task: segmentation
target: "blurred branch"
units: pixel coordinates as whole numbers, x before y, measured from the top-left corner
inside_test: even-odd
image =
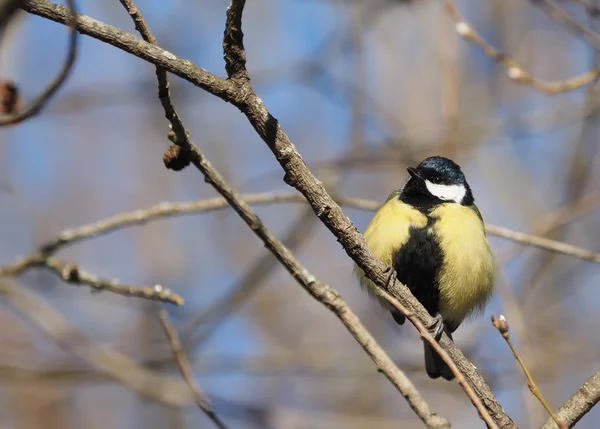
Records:
[[[566,424],[570,428],[572,427],[600,401],[600,371],[597,371],[594,375],[587,380],[567,402],[561,406],[557,412],[558,419]],[[557,427],[553,419],[549,418],[540,429],[554,429]]]
[[[39,113],[50,99],[64,83],[71,72],[77,55],[77,13],[74,0],[67,0],[68,8],[68,15],[66,22],[70,29],[68,53],[59,73],[38,97],[18,112],[0,116],[0,127],[17,123],[25,120]],[[19,2],[21,8],[28,6],[28,2]]]
[[[593,262],[600,263],[600,254],[565,243],[525,233],[514,231],[503,227],[492,225],[487,225],[486,230],[489,234],[504,238],[516,242],[554,252],[574,257],[580,259]]]
[[[600,204],[600,193],[594,193],[586,195],[577,200],[563,206],[553,212],[546,215],[540,219],[536,220],[536,224],[530,235],[544,236],[549,234],[561,227],[590,212]],[[518,256],[521,252],[521,248],[508,248],[496,257],[501,264],[506,264],[509,260]]]
[[[184,301],[182,297],[169,289],[157,284],[151,287],[145,286],[135,286],[123,285],[117,279],[109,280],[100,278],[81,269],[75,264],[65,262],[53,257],[47,252],[41,251],[25,257],[21,258],[10,264],[0,268],[0,276],[9,276],[13,277],[21,274],[28,269],[35,267],[42,267],[48,269],[59,276],[66,282],[79,285],[83,284],[91,287],[97,291],[106,291],[129,297],[136,297],[150,300],[166,302],[177,305],[183,305]]]
[[[0,29],[5,25],[6,25],[12,14],[28,0],[0,0]]]
[[[591,18],[596,18],[600,16],[600,7],[596,6],[597,5],[592,4],[592,1],[586,0],[566,0],[580,5],[585,8],[586,11]]]
[[[242,277],[241,281],[233,287],[231,292],[198,315],[192,323],[187,336],[192,338],[189,347],[193,348],[207,340],[220,323],[228,317],[234,311],[257,289],[265,283],[263,281],[278,263],[271,253],[264,253]],[[293,250],[310,236],[310,232],[316,224],[316,219],[310,207],[306,207],[297,220],[287,227],[282,240],[285,246]],[[198,327],[204,327],[199,334],[193,331]]]
[[[176,407],[185,407],[191,403],[191,397],[184,383],[175,379],[158,375],[139,365],[129,357],[109,347],[95,344],[79,330],[69,324],[65,317],[32,292],[12,280],[0,278],[0,296],[9,304],[34,323],[36,327],[55,341],[73,352],[77,356],[132,390],[144,397]]]
[[[586,39],[596,51],[600,51],[600,35],[587,26],[580,23],[573,18],[561,8],[557,4],[554,0],[530,0],[533,4],[542,10],[549,17],[579,37]]]
[[[141,225],[153,220],[168,217],[220,210],[229,208],[229,204],[221,197],[202,200],[178,203],[163,202],[150,207],[129,212],[123,212],[106,219],[79,227],[65,230],[59,234],[58,238],[41,246],[42,253],[53,253],[64,246],[130,226]],[[504,238],[525,245],[537,247],[549,251],[563,254],[585,260],[600,263],[600,254],[589,251],[576,246],[530,234],[516,231],[499,226],[487,224],[485,229],[488,234]],[[258,193],[240,195],[245,203],[253,205],[263,205],[285,203],[305,203],[305,198],[297,193]],[[576,215],[581,214],[592,208],[597,201],[598,196],[590,196],[571,209],[562,210],[556,214],[557,219],[550,219],[546,222],[551,226]],[[341,205],[367,211],[376,211],[382,203],[376,201],[358,198],[346,197],[336,197],[335,201]],[[0,267],[0,275],[14,275],[19,273],[29,266],[29,257],[12,263],[10,271],[3,271]]]
[[[493,314],[491,317],[493,326],[497,329],[507,343],[518,363],[522,369],[526,377],[528,383],[528,387],[531,392],[539,401],[544,407],[551,417],[559,427],[561,429],[567,429],[566,425],[560,421],[541,393],[522,358],[514,346],[510,338],[508,324],[504,316],[501,314],[497,320]]]
[[[597,68],[578,76],[566,80],[551,82],[544,82],[535,78],[528,72],[515,60],[511,57],[502,53],[485,41],[471,25],[467,23],[452,0],[444,0],[445,5],[448,12],[455,22],[457,33],[464,39],[477,45],[488,57],[504,67],[509,78],[517,83],[530,86],[540,92],[551,95],[574,90],[591,83],[600,77],[600,69]],[[540,3],[540,0],[532,2],[536,4]]]
[[[198,406],[219,429],[226,429],[226,426],[220,421],[208,399],[194,380],[192,370],[183,350],[176,331],[170,322],[166,311],[162,309],[159,313],[159,319],[163,329],[167,337],[182,376],[185,380],[191,391]]]

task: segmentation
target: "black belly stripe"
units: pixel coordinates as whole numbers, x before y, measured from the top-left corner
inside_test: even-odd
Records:
[[[443,256],[441,247],[433,234],[428,232],[433,226],[435,219],[429,218],[428,223],[424,228],[410,228],[410,239],[394,254],[392,264],[397,273],[398,280],[407,286],[430,314],[434,317],[439,311],[439,293],[438,276],[443,264]]]

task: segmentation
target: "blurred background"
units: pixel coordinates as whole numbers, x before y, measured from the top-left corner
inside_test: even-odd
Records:
[[[381,201],[407,180],[406,168],[435,153],[453,157],[464,169],[487,223],[546,236],[594,251],[599,249],[598,93],[595,85],[551,96],[511,82],[504,69],[458,36],[441,0],[253,0],[246,4],[243,23],[249,70],[255,90],[281,124],[314,173],[338,195]],[[30,269],[18,280],[55,309],[94,344],[120,351],[156,374],[180,377],[156,315],[159,307],[168,310],[189,355],[197,381],[230,428],[420,428],[423,424],[335,317],[293,281],[234,212],[228,209],[155,221],[68,246],[57,255],[97,275],[131,284],[163,284],[185,297],[183,308],[72,286],[46,270]],[[178,173],[163,168],[168,126],[158,100],[154,67],[104,43],[82,36],[74,73],[40,116],[0,131],[0,266],[29,253],[64,229],[155,204],[211,198],[217,195],[193,167]],[[454,339],[487,379],[503,407],[520,428],[537,427],[548,418],[531,394],[512,354],[489,320],[490,313],[507,315],[513,338],[551,407],[558,408],[599,367],[599,265],[490,237],[501,268],[496,295],[482,318],[462,325]],[[2,302],[0,312],[0,428],[184,428],[213,427],[196,406],[174,407],[140,396],[45,334],[27,316]],[[305,204],[257,206],[257,212],[317,278],[335,287],[401,369],[406,371],[436,412],[449,419],[456,428],[484,427],[459,384],[426,378],[420,341],[413,327],[398,328],[390,316],[361,292],[352,273],[353,263]],[[526,0],[462,0],[455,5],[484,38],[541,80],[563,80],[596,67],[598,54],[586,43]],[[290,192],[278,163],[244,118],[234,107],[171,75],[172,98],[193,139],[229,182],[243,193]],[[136,0],[160,46],[220,76],[225,76],[221,45],[227,1]],[[58,73],[68,44],[66,27],[20,12],[3,32],[0,47],[0,78],[15,81],[25,101],[32,99]],[[79,12],[135,34],[132,20],[118,1],[78,0]],[[559,5],[592,30],[600,26],[578,2],[558,1]],[[345,212],[362,232],[372,214],[347,207]],[[598,408],[583,418],[577,428],[597,428]]]

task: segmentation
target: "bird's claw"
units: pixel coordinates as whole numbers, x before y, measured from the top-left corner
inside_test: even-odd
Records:
[[[385,276],[386,274],[386,278],[385,289],[388,290],[394,284],[397,278],[397,274],[395,269],[390,265],[389,264],[384,271]]]
[[[444,322],[442,316],[438,313],[434,318],[432,323],[427,327],[427,330],[432,334],[436,341],[439,341],[444,331]]]

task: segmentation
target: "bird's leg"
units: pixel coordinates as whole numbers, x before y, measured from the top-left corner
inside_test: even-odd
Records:
[[[428,326],[427,325],[427,330],[432,334],[436,341],[439,341],[444,331],[444,321],[441,315],[441,314],[438,313],[434,318],[432,323]]]
[[[385,276],[386,274],[386,278],[385,289],[388,290],[394,284],[397,278],[397,274],[395,269],[394,269],[392,265],[388,265],[384,271]]]

